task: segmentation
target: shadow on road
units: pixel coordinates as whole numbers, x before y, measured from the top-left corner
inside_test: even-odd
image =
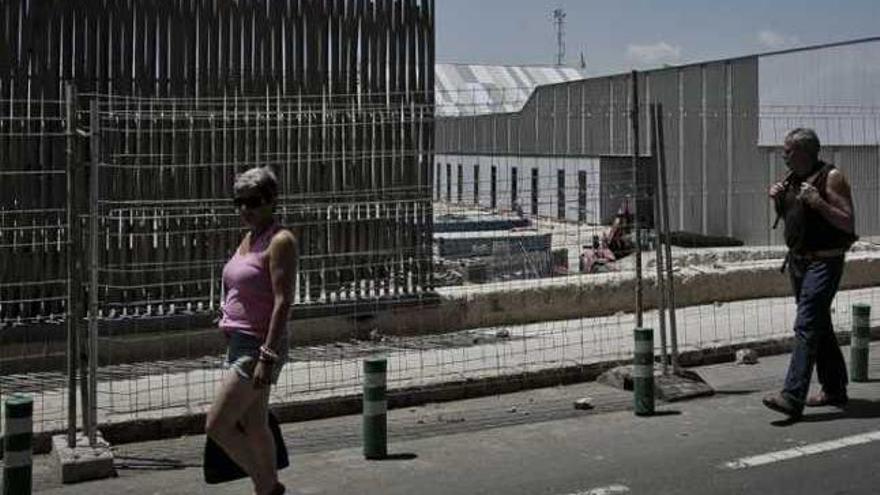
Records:
[[[729,390],[714,390],[715,395],[719,395],[723,396],[727,395],[730,396],[749,395],[760,392],[762,391],[759,389],[733,389]]]
[[[400,453],[398,454],[389,454],[385,457],[380,459],[375,460],[382,461],[400,461],[413,460],[419,457],[414,453]]]
[[[808,410],[800,420],[793,420],[787,419],[774,421],[770,424],[774,426],[786,427],[801,422],[810,423],[830,421],[849,418],[852,419],[873,419],[880,418],[880,400],[868,400],[864,399],[850,398],[849,402],[845,409],[840,409],[813,413]],[[817,411],[822,411],[822,409],[814,409]]]
[[[176,470],[190,468],[202,468],[202,463],[187,463],[176,459],[166,458],[143,457],[129,456],[116,456],[114,460],[114,468],[121,470],[147,470],[151,471],[172,470]]]
[[[649,415],[642,416],[640,417],[645,417],[649,418],[652,417],[669,416],[673,416],[682,415],[681,411],[675,410],[655,410],[655,412]]]

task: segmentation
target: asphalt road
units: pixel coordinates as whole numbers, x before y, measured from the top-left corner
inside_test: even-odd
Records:
[[[312,444],[292,442],[295,466],[282,472],[282,481],[302,494],[468,494],[543,495],[688,494],[880,494],[880,381],[850,386],[851,406],[845,411],[829,408],[811,409],[803,421],[791,424],[760,404],[761,394],[778,388],[788,356],[765,358],[756,367],[714,366],[700,371],[719,393],[711,398],[661,405],[657,416],[641,418],[619,408],[627,393],[587,384],[391,412],[392,461],[365,461],[356,443],[361,421],[357,416],[286,426],[285,435],[313,439]],[[101,493],[150,494],[206,493],[217,494],[252,493],[247,481],[212,487],[202,485],[200,469],[160,470],[121,468],[119,478],[64,487],[45,482],[40,487],[44,493],[87,494]],[[193,438],[119,447],[118,456],[189,459],[197,460],[201,438]],[[587,413],[572,410],[571,399],[586,394],[593,396],[599,410]],[[878,361],[872,363],[872,376],[878,376]],[[605,411],[603,403],[619,406]],[[43,476],[48,461],[41,459]],[[880,351],[876,343],[872,350],[875,357]]]

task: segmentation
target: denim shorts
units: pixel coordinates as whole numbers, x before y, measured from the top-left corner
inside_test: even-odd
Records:
[[[225,367],[234,370],[243,381],[253,382],[253,374],[260,354],[259,350],[263,343],[263,339],[241,332],[233,331],[228,334],[228,343]],[[282,369],[288,358],[288,339],[286,333],[278,340],[279,358],[273,365],[270,381],[273,385],[277,383]]]

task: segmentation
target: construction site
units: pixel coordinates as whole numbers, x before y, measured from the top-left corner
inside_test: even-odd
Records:
[[[22,36],[3,35],[14,47],[0,57],[0,193],[0,396],[23,392],[33,397],[35,452],[49,452],[53,435],[96,429],[113,445],[203,432],[205,414],[221,380],[224,342],[216,323],[223,299],[221,272],[244,230],[230,203],[234,176],[255,165],[269,165],[278,176],[281,192],[276,215],[295,232],[301,249],[291,316],[291,355],[270,402],[282,422],[357,413],[365,357],[380,355],[388,360],[388,392],[403,406],[597,379],[602,372],[633,361],[633,328],[654,328],[658,369],[730,361],[741,348],[774,355],[790,350],[795,307],[788,278],[779,271],[787,252],[766,190],[785,173],[782,138],[793,127],[814,127],[823,141],[822,155],[851,178],[860,239],[851,249],[834,307],[834,326],[845,335],[852,325],[852,304],[880,304],[880,130],[880,104],[858,59],[880,61],[880,40],[872,39],[593,78],[570,68],[439,64],[434,59],[434,0],[340,0],[321,2],[182,2],[157,10],[153,2],[119,2],[105,12],[79,1],[54,9],[28,9],[25,1],[8,1],[0,22],[21,17]],[[830,65],[823,83],[807,83],[803,71]],[[225,52],[225,43],[259,54],[251,60]],[[73,32],[78,44],[58,43],[62,30]],[[139,31],[138,19],[169,19]],[[318,22],[318,32],[297,29],[308,22]]]

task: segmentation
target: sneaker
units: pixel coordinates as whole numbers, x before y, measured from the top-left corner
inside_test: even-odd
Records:
[[[765,406],[773,410],[784,414],[795,420],[799,419],[802,415],[802,411],[789,400],[780,393],[765,396],[762,401]]]
[[[823,390],[811,395],[807,400],[805,404],[809,407],[836,406],[834,407],[845,407],[848,401],[848,397],[846,393],[838,394],[828,394]]]

